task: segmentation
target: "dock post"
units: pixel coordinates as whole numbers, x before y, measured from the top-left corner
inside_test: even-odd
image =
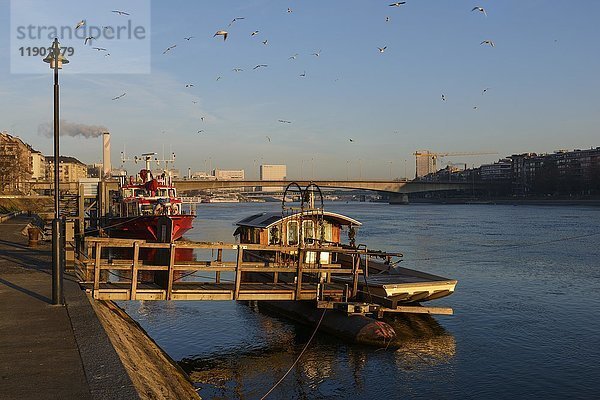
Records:
[[[358,291],[358,280],[359,272],[360,260],[360,256],[361,255],[357,254],[352,256],[353,260],[353,283],[351,297],[352,298],[354,299],[357,295]]]
[[[94,275],[94,287],[93,298],[97,300],[99,295],[100,281],[100,273],[101,251],[102,245],[98,241],[95,246],[95,250]]]
[[[237,255],[236,270],[235,281],[234,300],[238,300],[241,283],[242,273],[241,269],[241,265],[243,260],[243,249],[241,245],[238,245],[237,250]]]
[[[174,269],[176,249],[176,245],[173,241],[170,246],[170,254],[168,274],[167,295],[167,300],[171,300],[172,296],[172,292],[174,279]]]
[[[221,248],[220,247],[217,251],[217,262],[220,263],[222,262],[222,257],[223,249]],[[216,271],[215,274],[215,283],[220,283],[220,275],[221,275],[220,271]]]
[[[302,282],[302,268],[303,266],[302,257],[305,253],[300,249],[299,248],[298,254],[297,275],[296,285],[295,300],[300,300],[301,296]]]
[[[132,274],[131,281],[130,296],[130,300],[136,300],[136,296],[138,280],[138,274],[139,252],[139,242],[135,241],[134,244],[134,248],[132,264]]]
[[[85,267],[86,265],[85,277],[85,281],[89,281],[93,279],[93,268],[94,267],[90,268],[90,265],[92,261],[92,256],[93,248],[90,243],[87,247],[87,255],[86,262]]]

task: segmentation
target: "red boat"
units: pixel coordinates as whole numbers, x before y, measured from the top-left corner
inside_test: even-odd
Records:
[[[112,198],[110,214],[106,217],[103,229],[106,234],[111,237],[142,239],[155,242],[170,242],[181,238],[183,234],[192,228],[192,222],[195,217],[193,213],[183,210],[181,198],[177,196],[177,192],[170,176],[165,173],[154,179],[149,167],[149,158],[146,156],[146,168],[141,170],[137,177],[130,176],[128,180],[122,179],[118,192]]]

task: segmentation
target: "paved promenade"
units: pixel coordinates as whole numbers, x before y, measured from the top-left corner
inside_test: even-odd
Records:
[[[27,247],[27,237],[20,233],[32,219],[24,216],[18,216],[0,224],[0,399],[135,399],[139,397],[117,354],[84,293],[72,276],[65,275],[64,289],[66,306],[51,305],[51,248],[49,243],[40,242],[40,246],[34,249]]]

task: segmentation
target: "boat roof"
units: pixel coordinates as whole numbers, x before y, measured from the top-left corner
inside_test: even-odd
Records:
[[[238,226],[252,227],[259,228],[268,228],[281,222],[286,219],[289,219],[293,217],[297,217],[300,213],[299,212],[282,217],[281,212],[264,212],[249,216],[235,223]],[[327,220],[336,222],[342,225],[362,226],[362,223],[349,217],[339,214],[326,211],[322,211],[323,217]],[[304,211],[303,214],[308,216],[316,214],[311,211]]]

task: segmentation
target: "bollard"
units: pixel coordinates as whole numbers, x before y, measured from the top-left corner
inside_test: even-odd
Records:
[[[28,247],[37,247],[38,245],[39,239],[39,235],[40,233],[39,228],[35,227],[29,227],[27,233],[28,231]]]

